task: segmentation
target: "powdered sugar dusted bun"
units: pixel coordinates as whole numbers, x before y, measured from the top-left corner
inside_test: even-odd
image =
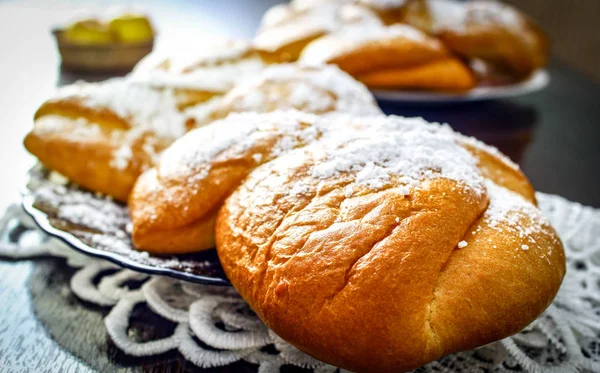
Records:
[[[263,56],[268,59],[282,62],[293,61],[297,60],[302,50],[309,42],[329,33],[350,25],[380,25],[381,21],[375,14],[366,8],[338,1],[324,1],[311,7],[293,3],[286,6],[279,5],[271,11],[267,12],[255,37],[253,43],[256,48],[263,52]]]
[[[220,100],[208,111],[204,110],[199,113],[192,109],[188,112],[198,126],[224,117],[233,112],[269,112],[277,110],[293,109],[316,114],[339,112],[357,115],[369,115],[382,114],[371,93],[366,87],[333,65],[317,65],[311,66],[296,64],[277,64],[267,68],[257,77],[237,86]]]
[[[261,319],[281,337],[300,349],[326,362],[352,371],[377,372],[408,371],[450,353],[480,346],[516,333],[537,317],[550,303],[557,292],[565,272],[565,260],[562,246],[556,234],[534,205],[518,194],[487,180],[479,167],[479,161],[459,143],[455,134],[447,128],[434,125],[419,126],[417,120],[395,117],[373,118],[362,121],[386,121],[398,131],[382,134],[362,132],[355,138],[328,138],[285,154],[255,169],[231,195],[219,211],[215,231],[218,254],[228,278]]]
[[[185,106],[190,106],[207,100],[217,95],[225,93],[245,78],[254,76],[264,68],[265,63],[259,55],[248,42],[239,40],[230,40],[206,45],[196,51],[183,53],[166,57],[159,55],[149,55],[136,66],[132,75],[132,79],[156,87],[165,88],[175,88],[177,93],[183,98],[187,96],[188,101]]]
[[[546,35],[535,22],[517,9],[505,4],[495,1],[478,0],[466,3],[459,3],[447,0],[432,0],[429,5],[432,21],[432,31],[455,53],[469,59],[481,59],[497,68],[511,73],[518,78],[526,77],[535,70],[544,66],[547,62],[549,50],[549,44]]]
[[[153,164],[160,152],[174,140],[185,133],[185,118],[179,109],[175,93],[170,90],[160,90],[125,79],[113,79],[100,83],[78,83],[59,89],[56,97],[45,102],[36,113],[34,127],[25,140],[25,147],[50,169],[56,170],[78,184],[94,191],[109,195],[121,201],[126,200],[133,183],[139,174]]]
[[[472,88],[475,83],[471,73],[466,66],[449,52],[440,41],[411,26],[398,24],[393,26],[348,27],[320,38],[308,44],[301,54],[300,61],[307,63],[333,63],[370,87],[435,89],[455,91]]]
[[[136,246],[146,251],[161,253],[177,253],[197,251],[214,247],[214,221],[217,211],[224,200],[254,168],[288,151],[316,141],[331,129],[318,116],[292,111],[280,111],[267,114],[247,113],[234,113],[224,119],[191,131],[176,142],[164,152],[158,165],[141,176],[134,187],[129,202],[133,228],[132,238]]]

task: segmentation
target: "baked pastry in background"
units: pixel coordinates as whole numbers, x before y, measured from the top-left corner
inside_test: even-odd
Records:
[[[307,66],[299,64],[291,63],[289,64],[276,64],[266,68],[256,77],[238,85],[228,93],[207,111],[203,108],[200,113],[196,114],[194,109],[188,110],[188,114],[194,118],[191,122],[198,126],[204,125],[218,119],[226,118],[230,113],[251,111],[262,113],[283,110],[293,109],[309,113],[324,114],[336,112],[351,113],[358,115],[365,115],[382,114],[374,98],[365,86],[333,65],[319,65]]]
[[[303,4],[303,2],[293,2],[288,5],[277,5],[266,12],[253,42],[254,46],[262,53],[263,57],[272,62],[289,62],[296,61],[307,44],[320,37],[349,25],[380,25],[381,21],[376,14],[364,7],[344,3],[343,1],[326,1],[315,4]]]
[[[411,370],[447,354],[480,346],[516,333],[535,319],[552,302],[565,273],[565,257],[559,238],[534,205],[531,195],[523,195],[496,184],[483,175],[476,159],[447,128],[427,124],[419,120],[394,117],[362,118],[366,128],[397,128],[383,136],[378,132],[362,137],[321,141],[285,154],[251,172],[220,209],[216,225],[216,247],[224,270],[234,286],[261,319],[278,335],[301,350],[327,363],[356,372],[395,372]]]
[[[549,52],[549,45],[546,35],[534,21],[518,9],[496,1],[478,0],[463,2],[452,0],[360,0],[361,3],[376,11],[386,24],[402,23],[409,24],[439,38],[453,52],[469,60],[478,59],[490,65],[489,69],[502,70],[513,75],[513,81],[524,79],[534,71],[546,65]]]
[[[115,78],[101,83],[78,83],[59,89],[56,97],[45,102],[37,111],[34,118],[34,127],[24,140],[25,147],[47,167],[62,174],[70,180],[90,190],[111,196],[120,201],[126,201],[133,184],[141,172],[150,167],[157,159],[159,153],[177,138],[185,133],[185,118],[178,108],[177,96],[170,90],[159,90],[124,79]]]
[[[181,53],[167,57],[154,53],[138,63],[132,74],[131,79],[137,82],[143,83],[159,89],[173,89],[181,109],[209,102],[213,99],[224,94],[248,77],[252,77],[258,73],[265,67],[265,63],[257,51],[251,47],[249,43],[239,40],[229,40],[206,45],[194,52]]]
[[[549,52],[549,43],[545,34],[537,24],[523,13],[512,7],[495,1],[478,0],[462,4],[457,4],[448,0],[442,1],[430,1],[435,34],[444,42],[447,47],[459,55],[471,59],[480,59],[513,74],[518,79],[524,79],[536,70],[546,65]]]
[[[438,40],[409,25],[399,24],[387,27],[382,26],[366,27],[348,27],[320,38],[308,44],[301,54],[300,61],[307,64],[322,63],[333,63],[371,88],[409,88],[454,91],[467,90],[474,87],[476,82],[471,71]]]

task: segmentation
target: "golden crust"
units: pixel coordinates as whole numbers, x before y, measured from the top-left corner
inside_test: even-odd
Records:
[[[119,150],[127,135],[126,129],[108,129],[97,124],[57,115],[44,115],[37,120],[32,131],[25,138],[24,145],[28,151],[34,155],[48,168],[59,172],[70,180],[87,189],[111,196],[120,201],[126,201],[130,191],[141,172],[153,165],[153,154],[157,154],[169,144],[156,139],[151,133],[142,133],[130,142],[131,154],[124,165],[115,164],[114,156]],[[121,126],[116,122],[112,122],[115,128]]]
[[[219,212],[216,228],[217,250],[227,276],[261,319],[282,338],[318,359],[349,370],[363,372],[395,372],[413,369],[446,354],[482,345],[515,333],[532,321],[550,304],[558,289],[565,271],[564,253],[555,232],[537,213],[535,207],[514,193],[488,182],[487,194],[479,195],[444,178],[429,181],[407,195],[394,180],[388,188],[371,191],[355,187],[355,194],[349,195],[343,190],[355,180],[347,172],[325,180],[311,177],[310,167],[320,163],[319,152],[298,151],[292,155],[278,159],[254,171],[228,199]],[[299,182],[305,187],[300,195],[292,192]]]
[[[183,118],[178,111],[175,98],[167,92],[161,92],[148,87],[117,79],[95,84],[76,84],[61,89],[56,97],[45,102],[34,115],[34,127],[24,140],[25,148],[38,158],[46,167],[59,172],[72,181],[92,191],[109,195],[120,201],[126,201],[134,182],[141,173],[153,165],[159,153],[169,145],[176,137],[184,132]]]
[[[132,239],[137,248],[154,253],[181,253],[199,251],[214,247],[214,230],[212,225],[219,207],[228,196],[252,170],[290,148],[302,146],[310,139],[321,134],[318,130],[312,132],[312,126],[319,118],[293,111],[259,115],[254,113],[235,114],[225,119],[197,129],[190,132],[167,149],[157,167],[144,173],[136,183],[129,199],[129,208],[133,225]],[[208,157],[198,154],[199,150],[213,155]],[[251,138],[251,144],[243,143]]]
[[[309,63],[330,63],[335,64],[370,87],[377,88],[408,88],[458,91],[467,90],[474,87],[476,82],[470,70],[459,60],[448,51],[440,41],[408,25],[395,25],[389,27],[351,28],[322,37],[307,46],[301,56],[301,61]]]
[[[471,89],[476,86],[476,81],[474,76],[470,70],[460,61],[454,58],[449,59],[443,59],[413,67],[396,68],[365,73],[355,76],[360,81],[372,88],[410,88],[427,90],[452,91],[462,91]]]

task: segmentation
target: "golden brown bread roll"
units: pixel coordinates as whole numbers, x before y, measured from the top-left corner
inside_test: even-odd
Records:
[[[34,129],[25,137],[24,146],[47,167],[62,174],[72,181],[90,190],[109,195],[120,201],[126,201],[132,186],[140,173],[154,164],[160,152],[178,137],[185,133],[185,117],[178,109],[176,96],[169,90],[159,90],[124,79],[113,79],[100,83],[78,83],[60,89],[56,97],[44,103],[35,114]]]
[[[408,25],[394,25],[387,27],[380,26],[368,27],[349,27],[322,37],[312,42],[303,50],[300,60],[305,63],[333,63],[370,87],[399,88],[414,88],[456,91],[466,90],[475,86],[474,76],[465,65],[448,51],[440,41]]]
[[[275,62],[287,62],[296,61],[307,44],[320,37],[349,25],[380,25],[381,22],[375,13],[364,7],[351,4],[347,4],[343,1],[324,1],[320,2],[293,2],[288,5],[279,5],[272,8],[263,16],[263,20],[253,42],[254,46],[258,49],[267,60]]]
[[[204,250],[214,247],[214,223],[217,211],[228,196],[254,168],[290,150],[307,144],[322,136],[326,128],[321,125],[319,117],[294,111],[265,114],[247,113],[232,114],[226,118],[189,132],[166,150],[157,166],[143,174],[136,183],[129,199],[129,208],[133,226],[132,239],[137,248],[154,253],[183,253]]]
[[[463,147],[451,131],[404,118],[364,119],[366,127],[376,128],[381,121],[396,122],[397,130],[386,135],[321,141],[279,157],[254,170],[225,202],[218,215],[215,232],[218,254],[228,278],[261,319],[282,338],[311,355],[330,364],[357,372],[391,372],[408,371],[449,353],[473,348],[516,333],[537,317],[552,302],[565,273],[564,251],[555,232],[528,198],[487,180],[477,165],[477,159]]]
[[[195,109],[188,110],[188,115],[193,116],[195,125],[200,126],[225,117],[231,113],[249,111],[262,113],[271,111],[292,109],[315,114],[325,114],[335,112],[352,113],[356,115],[367,115],[382,114],[371,93],[366,87],[333,65],[306,66],[293,64],[277,64],[266,68],[256,77],[238,85],[228,93],[208,110],[202,108],[200,112],[196,113]]]
[[[316,116],[291,111],[266,114],[233,114],[224,119],[190,132],[167,149],[156,167],[144,173],[135,184],[129,200],[129,208],[133,225],[132,239],[137,248],[154,253],[182,253],[198,251],[214,247],[214,225],[216,213],[225,199],[254,168],[284,153],[323,138],[341,136],[348,133],[365,132],[365,136],[381,136],[398,131],[396,122],[365,120],[357,116],[341,115],[320,118]],[[517,166],[493,149],[473,139],[455,135],[456,141],[473,154],[483,175],[499,184],[524,195],[534,202],[534,191]],[[424,121],[404,119],[416,126],[422,126]],[[374,129],[372,123],[378,124]]]

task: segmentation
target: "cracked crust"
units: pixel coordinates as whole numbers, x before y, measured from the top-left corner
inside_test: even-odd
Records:
[[[454,180],[439,178],[426,181],[407,196],[402,187],[401,175],[397,175],[383,188],[374,190],[358,185],[350,172],[324,179],[311,177],[310,167],[321,162],[322,153],[316,144],[288,154],[256,169],[228,199],[219,213],[216,225],[217,250],[225,272],[239,292],[264,322],[284,339],[318,359],[349,370],[364,372],[394,372],[411,370],[449,353],[476,347],[516,333],[537,317],[550,303],[558,289],[565,271],[564,255],[561,244],[552,228],[536,214],[527,180],[507,167],[503,172],[511,176],[499,177],[503,171],[488,173],[522,195],[487,181],[486,193],[481,194]],[[515,202],[501,214],[507,221],[495,221],[493,210],[507,200]],[[297,183],[303,184],[302,193],[294,193]],[[468,245],[460,250],[456,244],[464,240]],[[489,158],[478,166],[492,167]],[[350,185],[354,193],[346,193]]]

